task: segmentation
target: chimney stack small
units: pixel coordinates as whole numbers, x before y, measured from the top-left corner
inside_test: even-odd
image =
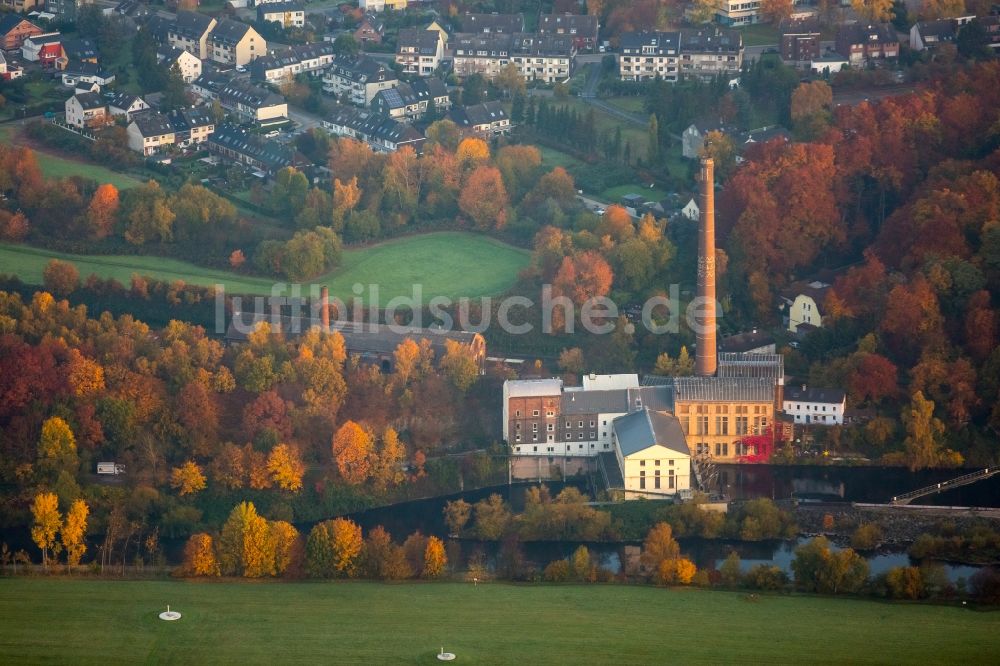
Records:
[[[330,315],[329,290],[327,286],[322,286],[320,294],[320,312],[322,329],[325,333],[330,331]]]

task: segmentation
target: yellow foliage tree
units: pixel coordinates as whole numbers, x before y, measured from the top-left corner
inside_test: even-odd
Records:
[[[852,7],[859,17],[865,20],[875,22],[885,22],[890,21],[893,17],[893,0],[851,0]]]
[[[190,575],[199,576],[220,576],[220,569],[215,550],[213,539],[208,533],[198,533],[191,536],[185,545],[184,554],[184,571]]]
[[[181,496],[197,493],[206,487],[206,479],[199,465],[193,461],[189,460],[179,467],[172,468],[170,485],[178,491]]]
[[[32,508],[32,513],[34,522],[30,532],[34,543],[41,549],[43,560],[43,567],[47,569],[49,553],[55,554],[55,549],[59,547],[56,538],[61,525],[61,517],[58,507],[58,497],[53,493],[41,493],[35,496]]]
[[[665,560],[677,560],[680,556],[680,549],[679,545],[672,535],[672,528],[667,522],[660,522],[655,525],[648,534],[644,543],[641,556],[642,562],[650,571],[657,572],[661,562]]]
[[[393,367],[394,373],[394,377],[398,383],[405,385],[412,378],[416,372],[420,354],[420,349],[417,343],[410,338],[405,338],[397,347],[394,352],[394,362]]]
[[[920,18],[925,21],[946,18],[952,18],[960,16],[966,13],[965,0],[923,0],[920,10]]]
[[[263,453],[254,449],[252,444],[247,444],[244,448],[244,454],[243,463],[248,475],[249,487],[257,490],[269,488],[271,484],[271,478],[267,468],[267,456]]]
[[[347,483],[354,485],[364,482],[369,477],[373,444],[373,436],[368,430],[352,420],[347,420],[338,430],[334,436],[332,444],[332,453],[340,474]]]
[[[239,575],[250,578],[273,575],[275,571],[275,551],[270,529],[266,520],[258,514],[252,502],[242,502],[233,509],[222,530],[220,540],[219,556],[222,573],[229,575]]]
[[[467,137],[460,142],[456,151],[456,159],[464,166],[470,165],[479,162],[484,162],[488,160],[490,156],[490,152],[488,144],[484,140],[474,137]]]
[[[443,541],[434,535],[428,538],[423,560],[422,576],[426,578],[435,578],[441,576],[444,572],[447,562],[447,557],[445,547]]]
[[[271,536],[274,546],[274,567],[276,575],[282,575],[298,570],[301,564],[302,554],[302,544],[299,532],[289,523],[285,521],[270,522]]]
[[[297,448],[282,443],[275,446],[268,457],[267,469],[274,484],[285,490],[296,492],[302,488],[302,478],[306,467],[302,462]]]
[[[51,417],[43,423],[38,449],[39,462],[45,470],[54,472],[63,471],[73,471],[78,462],[77,457],[75,437],[68,423],[60,417]]]
[[[389,487],[397,485],[403,481],[405,477],[401,465],[406,459],[406,449],[400,440],[395,429],[387,427],[383,434],[378,451],[373,453],[373,460],[371,464],[372,476],[376,490],[383,492]]]
[[[84,540],[86,531],[89,508],[86,502],[81,499],[77,499],[73,503],[66,515],[65,522],[61,531],[61,542],[67,553],[67,564],[71,567],[77,566],[86,550],[86,544]]]
[[[330,530],[333,559],[333,566],[336,571],[346,575],[353,575],[357,561],[364,543],[360,526],[348,519],[338,518],[330,522]]]
[[[471,350],[461,343],[451,340],[445,340],[445,346],[446,350],[440,362],[440,366],[446,376],[459,391],[463,393],[469,389],[478,377],[479,369]]]

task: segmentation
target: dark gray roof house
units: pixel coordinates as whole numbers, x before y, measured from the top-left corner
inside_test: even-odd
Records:
[[[193,11],[182,10],[177,12],[175,20],[170,28],[172,32],[188,39],[199,40],[211,29],[213,18]]]
[[[406,28],[399,31],[397,38],[397,53],[402,53],[401,48],[416,48],[419,55],[435,55],[441,38],[439,32],[435,30],[428,30],[416,28]]]
[[[210,38],[212,42],[232,46],[238,44],[252,27],[244,22],[227,19],[222,19],[217,24],[212,31]]]
[[[659,445],[686,456],[690,454],[682,427],[678,419],[670,414],[645,408],[627,415],[616,418],[613,424],[617,445],[623,456],[628,456],[654,446]]]
[[[805,386],[790,386],[785,388],[784,397],[785,401],[801,402],[825,404],[840,404],[844,403],[846,399],[846,395],[845,391],[839,389],[817,388]]]
[[[511,34],[525,31],[524,14],[496,14],[468,13],[461,16],[460,20],[462,27],[462,32],[471,33]]]

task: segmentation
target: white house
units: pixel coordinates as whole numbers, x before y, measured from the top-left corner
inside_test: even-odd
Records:
[[[303,7],[299,4],[294,2],[272,2],[257,5],[257,19],[261,22],[275,22],[280,24],[283,28],[294,27],[303,28],[305,23],[305,15]]]
[[[110,115],[115,116],[125,116],[127,120],[131,120],[132,114],[150,109],[149,106],[141,97],[124,92],[115,92],[108,100],[108,106]]]
[[[168,46],[160,50],[157,54],[158,62],[163,63],[169,67],[175,65],[180,69],[181,76],[185,83],[190,83],[197,79],[202,73],[202,61],[190,52],[177,48]]]
[[[80,128],[92,128],[106,123],[107,105],[102,96],[96,92],[82,92],[75,94],[66,101],[64,107],[66,124]]]
[[[168,118],[156,111],[149,110],[144,112],[135,114],[127,128],[128,145],[130,149],[145,156],[153,155],[163,147],[173,145],[175,141],[175,130]]]
[[[833,389],[811,388],[804,385],[800,387],[786,387],[783,399],[783,409],[786,415],[792,416],[795,424],[820,425],[842,425],[844,420],[844,413],[846,406],[846,396],[843,390]]]
[[[69,64],[62,72],[61,77],[63,85],[69,87],[74,87],[81,83],[88,84],[96,84],[103,87],[115,81],[116,75],[112,72],[97,64],[86,62]]]
[[[696,221],[700,218],[700,209],[694,197],[692,197],[683,208],[681,208],[680,212],[682,216],[689,220]]]
[[[660,498],[691,490],[691,457],[679,419],[668,413],[644,408],[615,419],[613,423],[614,451],[622,477],[625,499]]]

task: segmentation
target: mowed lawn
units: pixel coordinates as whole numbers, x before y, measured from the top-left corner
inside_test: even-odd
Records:
[[[378,285],[382,306],[391,297],[412,295],[414,285],[421,285],[424,300],[434,296],[471,297],[502,294],[514,284],[518,273],[530,260],[527,252],[483,235],[463,232],[437,232],[395,239],[371,247],[345,249],[340,267],[314,282],[329,286],[331,294],[346,300],[353,295],[352,288],[357,283],[365,285],[364,298],[369,299],[368,285]],[[15,274],[26,283],[41,284],[44,267],[53,258],[69,261],[76,266],[82,278],[95,274],[103,278],[114,278],[127,285],[134,274],[167,281],[182,280],[187,283],[208,286],[223,283],[228,293],[269,295],[276,280],[239,275],[226,271],[206,268],[175,259],[144,256],[71,255],[20,245],[0,244],[0,273]]]
[[[125,189],[142,184],[140,180],[129,175],[121,173],[82,159],[74,159],[47,152],[43,149],[33,148],[37,163],[43,175],[49,178],[63,178],[77,176],[88,178],[101,183],[111,183],[119,189]],[[19,129],[12,125],[0,126],[0,140],[9,143],[14,143],[16,138],[15,133]]]
[[[881,663],[962,664],[995,663],[1000,653],[1000,614],[959,608],[879,603],[864,600],[762,595],[753,600],[743,593],[612,585],[566,586],[448,583],[284,583],[100,581],[16,578],[0,580],[0,663],[105,664],[112,663],[243,664],[309,663],[432,664],[441,647],[456,654],[458,663],[551,664],[724,664]],[[168,604],[183,615],[178,622],[164,622],[156,617]]]
[[[644,197],[646,201],[659,201],[666,197],[666,192],[659,188],[651,188],[637,184],[630,184],[628,185],[622,185],[606,189],[602,192],[602,196],[608,200],[614,202],[618,203],[623,196],[630,194],[638,194]]]

